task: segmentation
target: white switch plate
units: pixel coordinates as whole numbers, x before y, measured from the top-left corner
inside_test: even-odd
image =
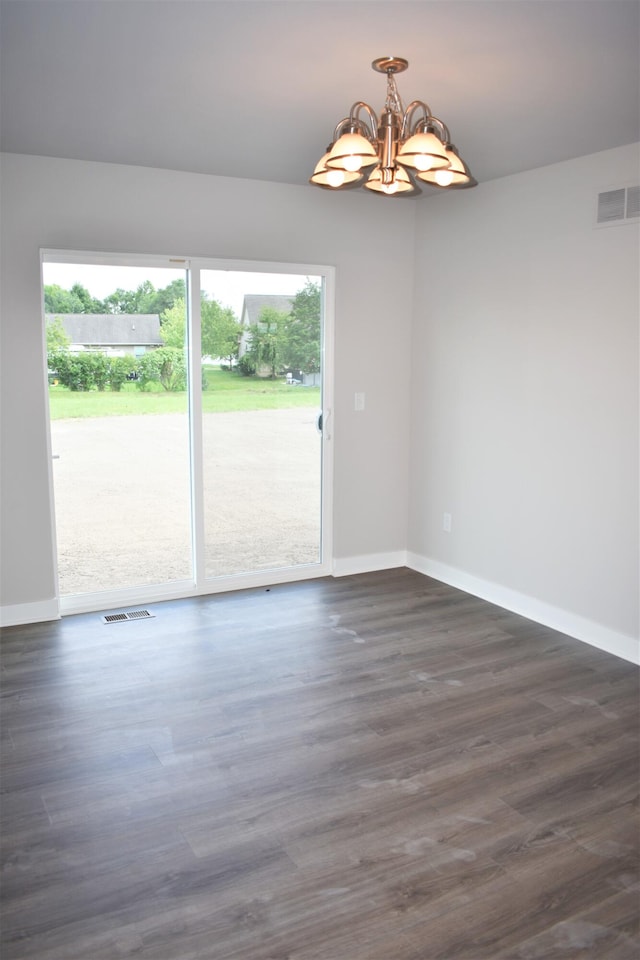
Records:
[[[452,528],[452,514],[444,512],[443,515],[443,531],[450,533]]]
[[[364,392],[356,392],[354,396],[354,407],[355,411],[363,411],[365,408],[365,396]]]

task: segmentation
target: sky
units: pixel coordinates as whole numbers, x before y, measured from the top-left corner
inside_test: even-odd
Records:
[[[156,267],[114,266],[106,265],[58,263],[45,262],[43,266],[43,281],[45,285],[56,284],[68,291],[76,282],[85,287],[94,298],[101,300],[117,289],[134,290],[145,280],[149,280],[157,290],[166,287],[174,280],[184,275],[184,269],[168,269]],[[224,307],[230,307],[239,320],[241,314],[244,294],[269,294],[292,295],[304,287],[308,275],[297,274],[251,273],[233,271],[203,270],[201,274],[202,286],[211,299],[215,299]]]

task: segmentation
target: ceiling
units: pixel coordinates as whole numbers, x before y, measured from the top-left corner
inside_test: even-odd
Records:
[[[303,185],[353,101],[366,100],[378,113],[385,100],[386,80],[369,66],[374,58],[393,55],[409,59],[409,70],[397,77],[402,100],[424,99],[450,129],[452,137],[477,180],[481,182],[640,140],[640,3],[635,0],[447,0],[437,2],[284,0],[218,2],[187,0],[0,0],[0,134],[3,151],[138,165]]]

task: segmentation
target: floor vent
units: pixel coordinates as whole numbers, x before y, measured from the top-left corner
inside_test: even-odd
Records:
[[[104,623],[114,623],[151,618],[156,616],[147,610],[135,610],[137,611],[110,614],[103,616],[101,621]]]

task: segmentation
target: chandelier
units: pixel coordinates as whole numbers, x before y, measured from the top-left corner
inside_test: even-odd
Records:
[[[409,61],[398,57],[381,57],[371,63],[373,70],[387,75],[387,97],[379,119],[367,103],[358,100],[351,108],[349,116],[337,123],[332,142],[316,166],[309,182],[326,189],[341,189],[360,186],[384,195],[420,193],[418,180],[440,188],[461,188],[475,186],[477,182],[451,142],[449,131],[444,123],[432,115],[430,108],[423,101],[414,100],[404,109],[396,84],[395,75],[407,69]]]

